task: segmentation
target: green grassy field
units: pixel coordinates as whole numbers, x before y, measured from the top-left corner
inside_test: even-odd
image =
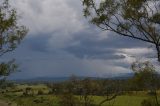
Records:
[[[19,97],[11,96],[13,97],[9,96],[4,97],[2,98],[6,100],[6,98],[11,101],[16,103],[21,106],[60,106],[58,105],[58,101],[59,101],[57,97],[53,95],[43,95],[41,96],[24,97]],[[144,96],[129,96],[125,95],[127,96],[119,96],[114,100],[104,103],[102,106],[141,106],[141,101],[147,98]],[[96,96],[92,98],[94,99],[93,100],[95,104],[97,104],[105,98]]]
[[[136,96],[122,95],[124,96],[119,96],[114,100],[107,102],[101,106],[141,106],[141,102],[148,97],[142,96]],[[94,97],[94,100],[98,103],[102,100],[104,99],[101,97]]]
[[[0,99],[5,101],[15,103],[19,106],[59,106],[59,98],[53,94],[48,94],[49,90],[45,85],[37,85],[33,86],[23,85],[19,85],[13,90],[14,89],[9,89],[4,93],[0,95]],[[148,98],[145,94],[141,93],[139,93],[137,94],[127,95],[117,96],[117,98],[111,101],[105,103],[101,106],[141,106],[141,103],[143,100]],[[31,87],[35,94],[31,96],[23,96],[23,92],[22,91],[27,88],[27,87]],[[92,101],[93,99],[94,104],[97,104],[101,102],[104,98],[105,97],[97,96],[92,96]],[[37,91],[39,90],[42,90],[44,94],[42,95],[37,95]],[[15,90],[17,90],[17,92],[12,92]],[[75,97],[79,98],[79,96],[77,96]]]

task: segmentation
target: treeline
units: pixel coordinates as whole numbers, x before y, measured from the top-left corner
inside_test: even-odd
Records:
[[[83,95],[85,92],[88,95],[93,95],[100,96],[107,95],[109,93],[113,93],[118,92],[119,94],[132,92],[133,91],[149,91],[150,87],[149,86],[151,85],[145,86],[145,84],[138,84],[141,83],[136,81],[138,80],[134,77],[133,77],[126,79],[95,79],[87,78],[79,80],[79,79],[75,77],[71,77],[69,81],[62,82],[56,83],[46,83],[46,84],[50,89],[51,87],[51,93],[56,94],[62,94],[64,92],[70,92],[74,94],[75,95]],[[160,89],[160,76],[158,76],[157,79],[156,88],[159,89]]]
[[[92,96],[102,96],[106,98],[97,105],[100,106],[106,102],[114,99],[118,96],[139,91],[145,91],[145,92],[150,98],[147,99],[142,101],[142,106],[160,106],[158,98],[158,92],[157,92],[160,88],[160,76],[153,66],[150,62],[136,62],[132,64],[131,67],[134,73],[134,76],[130,78],[126,79],[93,79],[87,78],[80,80],[75,76],[71,76],[70,80],[62,83],[51,83],[47,84],[48,87],[52,89],[51,92],[52,93],[56,95],[60,95],[60,99],[62,104],[62,106],[76,106],[75,103],[81,104],[85,104],[82,106],[96,106],[92,104]],[[75,95],[76,95],[80,96],[82,103],[78,103],[76,97],[75,99]]]

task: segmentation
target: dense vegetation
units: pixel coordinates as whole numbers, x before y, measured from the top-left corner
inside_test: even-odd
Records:
[[[71,76],[69,80],[67,81],[55,83],[44,83],[42,84],[38,83],[18,84],[14,84],[9,82],[7,86],[4,86],[8,83],[6,83],[0,91],[1,95],[1,99],[7,101],[11,104],[15,103],[20,106],[73,106],[129,106],[127,105],[134,106],[155,106],[153,105],[142,105],[147,103],[150,104],[155,104],[154,92],[151,92],[149,88],[146,86],[137,86],[135,82],[135,77],[124,79],[90,79],[92,78],[79,79],[75,76]],[[160,83],[157,83],[157,88],[160,89]],[[159,97],[160,93],[159,90],[158,90],[157,94]]]

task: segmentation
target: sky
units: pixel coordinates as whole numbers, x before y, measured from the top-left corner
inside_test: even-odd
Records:
[[[156,61],[155,55],[155,51],[152,47],[152,45],[144,42],[120,36],[112,32],[103,31],[97,27],[88,23],[88,21],[83,15],[83,9],[82,5],[81,0],[12,0],[11,5],[16,8],[19,16],[19,24],[25,25],[29,30],[29,32],[25,38],[19,46],[12,52],[6,54],[1,58],[6,61],[13,58],[16,59],[16,63],[20,66],[19,67],[20,72],[12,73],[11,78],[21,79],[24,78],[47,77],[60,77],[69,76],[73,74],[79,76],[105,77],[109,77],[119,75],[126,73],[131,73],[130,65],[137,60],[150,60],[154,62]]]

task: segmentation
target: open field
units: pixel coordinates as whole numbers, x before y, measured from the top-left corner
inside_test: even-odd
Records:
[[[45,106],[43,105],[48,106],[59,106],[58,103],[59,99],[58,101],[58,98],[53,95],[44,95],[42,96],[25,97],[11,97],[7,100],[12,100],[10,101],[15,102],[21,106]],[[118,96],[116,99],[109,102],[107,102],[101,106],[140,106],[142,100],[146,98],[147,97],[141,96]],[[102,97],[98,97],[96,96],[92,98],[94,99],[93,100],[95,104],[97,104],[102,100],[104,99]],[[4,99],[8,98],[6,97],[4,98],[2,99]]]
[[[2,93],[0,97],[1,101],[8,101],[7,102],[8,104],[9,102],[11,106],[16,106],[15,103],[19,106],[59,106],[59,97],[53,94],[48,94],[49,90],[50,90],[47,86],[43,85],[36,85],[32,86],[26,85],[19,85],[14,88],[15,89],[11,88],[7,89],[4,93]],[[141,103],[143,100],[148,98],[144,92],[139,92],[141,93],[134,94],[134,93],[129,95],[129,94],[118,96],[117,97],[117,98],[111,101],[105,103],[101,106],[141,106]],[[96,105],[101,102],[104,98],[105,97],[99,96],[92,96],[91,98],[94,104]],[[33,91],[33,95],[25,96],[24,97],[23,93],[26,88],[31,88]],[[43,94],[38,94],[38,92],[39,90],[43,91]],[[77,96],[75,97],[79,98],[79,96]],[[3,106],[8,106],[6,105],[5,105]],[[4,104],[5,102],[4,103],[2,102]]]

